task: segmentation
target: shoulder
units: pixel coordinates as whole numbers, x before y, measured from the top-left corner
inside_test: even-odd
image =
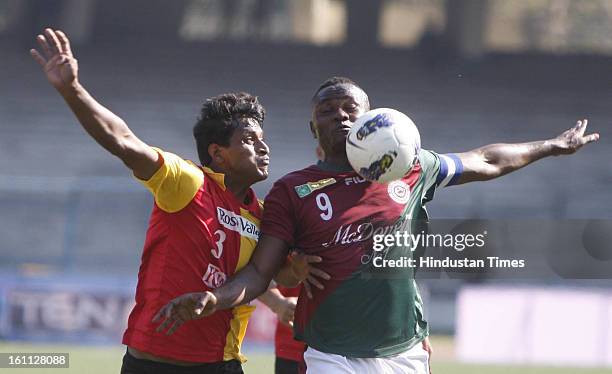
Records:
[[[141,181],[152,193],[158,206],[163,210],[170,213],[176,212],[182,209],[194,198],[198,191],[202,188],[204,180],[204,174],[201,168],[189,161],[187,161],[172,153],[163,151],[159,149],[155,149],[160,155],[162,160],[162,164],[155,174],[148,181]]]
[[[163,171],[159,173],[164,175],[164,170],[171,172],[186,172],[190,174],[199,178],[203,178],[204,174],[203,170],[197,165],[191,161],[184,159],[176,154],[158,149],[160,148],[153,148],[161,157],[162,164],[160,170]]]

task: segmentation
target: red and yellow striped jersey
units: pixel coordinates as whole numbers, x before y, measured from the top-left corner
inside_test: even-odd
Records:
[[[163,160],[162,167],[147,181],[140,181],[154,194],[155,202],[146,236],[138,278],[136,294],[136,303],[129,317],[127,329],[124,334],[123,343],[139,350],[158,356],[177,360],[204,363],[235,359],[245,361],[240,352],[240,346],[245,333],[248,319],[255,306],[246,305],[227,310],[219,311],[206,318],[189,322],[171,336],[154,332],[156,327],[151,321],[156,312],[172,299],[185,293],[200,292],[217,288],[236,272],[247,264],[258,239],[262,208],[253,191],[249,189],[246,204],[240,201],[225,187],[223,174],[216,173],[205,167],[200,167],[173,154],[157,150]]]

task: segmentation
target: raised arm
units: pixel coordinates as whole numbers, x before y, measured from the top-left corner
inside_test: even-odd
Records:
[[[83,127],[92,138],[108,151],[122,160],[133,172],[136,177],[147,181],[159,168],[157,152],[135,136],[124,121],[99,103],[90,95],[80,83],[78,77],[78,62],[73,56],[68,38],[62,31],[46,28],[43,34],[37,36],[37,41],[40,46],[42,53],[34,49],[30,50],[30,54],[42,67],[49,81],[62,96]]]
[[[588,121],[585,119],[577,122],[576,126],[549,140],[515,144],[492,144],[467,152],[457,154],[463,165],[463,172],[456,184],[461,184],[476,181],[483,181],[493,179],[517,170],[544,157],[561,155],[574,153],[584,145],[599,140],[599,133],[585,135]]]
[[[169,328],[166,333],[170,335],[179,327],[188,320],[197,319],[210,315],[217,310],[231,308],[251,301],[266,291],[270,282],[286,260],[289,248],[288,244],[282,240],[262,233],[250,261],[246,266],[232,277],[222,286],[212,291],[185,294],[174,299],[160,310],[153,319],[153,322],[163,321],[156,331],[163,331]]]

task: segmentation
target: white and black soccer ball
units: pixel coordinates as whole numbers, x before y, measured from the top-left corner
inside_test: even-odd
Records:
[[[387,108],[379,108],[368,112],[358,118],[351,128],[346,141],[346,150],[349,162],[355,171],[365,179],[382,183],[387,183],[401,178],[409,172],[415,164],[420,147],[420,134],[415,124],[408,116],[396,110]]]

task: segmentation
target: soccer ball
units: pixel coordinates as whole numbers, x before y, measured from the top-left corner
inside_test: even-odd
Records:
[[[368,112],[358,118],[351,128],[346,140],[346,150],[349,162],[355,171],[365,179],[382,183],[387,183],[401,178],[409,172],[416,162],[418,153],[420,149],[420,135],[418,129],[410,118],[397,110],[386,108],[379,108]]]

